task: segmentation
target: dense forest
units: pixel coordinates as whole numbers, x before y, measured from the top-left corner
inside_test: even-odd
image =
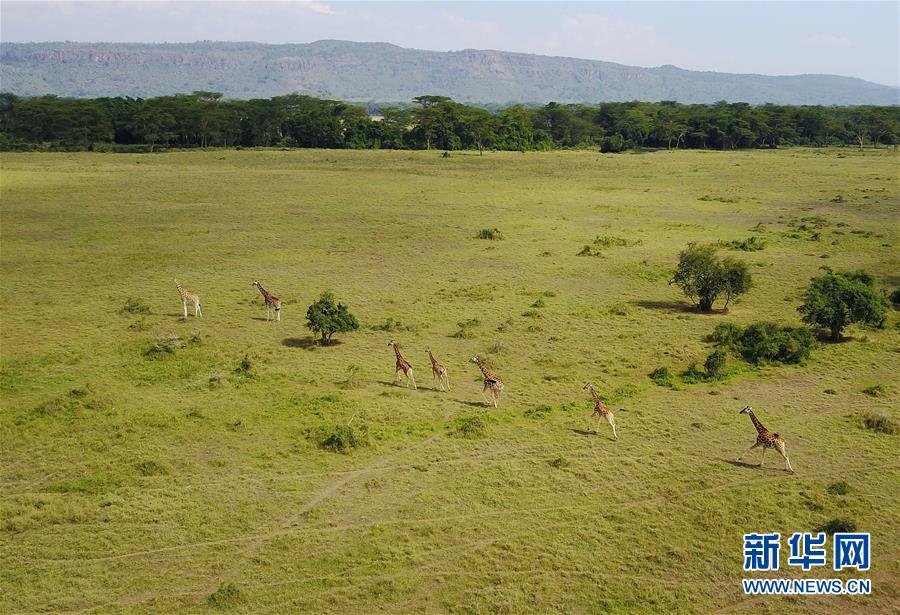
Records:
[[[161,148],[222,147],[262,147],[518,150],[588,147],[614,152],[635,148],[696,148],[713,149],[768,148],[791,145],[811,146],[848,145],[859,147],[893,145],[900,141],[900,106],[841,107],[764,105],[722,102],[709,105],[675,103],[615,102],[596,104],[550,104],[540,107],[518,105],[492,110],[461,104],[442,96],[419,96],[412,105],[367,107],[295,94],[255,100],[228,100],[216,92],[200,92],[143,99],[126,97],[83,99],[49,96],[26,98],[0,93],[0,150],[87,149],[98,151],[153,151]]]

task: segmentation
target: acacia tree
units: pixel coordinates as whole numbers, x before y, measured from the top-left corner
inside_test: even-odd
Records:
[[[710,312],[716,299],[721,295],[725,298],[725,310],[733,299],[750,290],[752,283],[751,275],[746,263],[729,257],[719,260],[716,245],[699,245],[691,242],[679,255],[679,262],[673,278],[669,283],[678,285],[688,297],[697,304],[701,311]]]
[[[329,290],[322,293],[319,299],[308,307],[306,327],[321,337],[319,342],[323,345],[329,344],[334,333],[355,331],[360,327],[357,319],[350,313],[346,305],[335,302],[334,296]]]
[[[825,275],[813,278],[804,296],[804,302],[797,310],[801,312],[803,321],[813,326],[820,326],[829,329],[831,341],[836,342],[840,340],[843,329],[850,324],[857,322],[878,326],[882,326],[886,317],[887,299],[876,287],[874,277],[863,269],[852,272],[829,272]]]

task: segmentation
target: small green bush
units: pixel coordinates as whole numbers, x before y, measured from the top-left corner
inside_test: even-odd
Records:
[[[893,290],[890,296],[890,300],[894,309],[896,310],[900,310],[900,288]]]
[[[880,385],[874,385],[866,388],[862,391],[865,395],[876,398],[885,397],[886,393],[884,386]]]
[[[486,422],[479,416],[468,416],[466,417],[458,417],[454,421],[450,431],[451,436],[467,439],[477,439],[486,436]]]
[[[878,432],[892,435],[900,432],[900,425],[888,416],[877,414],[867,413],[862,416],[862,423],[865,428]]]
[[[185,347],[185,342],[178,334],[170,332],[159,336],[144,352],[144,356],[153,359],[160,358],[164,356],[174,354],[176,350]]]
[[[457,322],[458,330],[451,336],[460,339],[471,339],[474,335],[472,329],[481,325],[480,319],[475,318],[461,321]]]
[[[674,388],[675,384],[673,377],[669,369],[665,367],[660,367],[650,372],[649,377],[656,385],[668,388]]]
[[[135,464],[135,467],[139,474],[143,476],[155,476],[168,475],[169,471],[166,466],[157,462],[151,460],[147,460]]]
[[[383,323],[370,326],[370,329],[375,331],[392,332],[403,330],[405,329],[400,321],[389,317]]]
[[[546,305],[542,298],[538,298],[530,307],[535,308],[542,308]]]
[[[226,609],[231,607],[240,602],[242,597],[239,588],[232,582],[227,584],[221,584],[218,589],[207,597],[207,604],[211,607],[219,609]]]
[[[631,240],[624,238],[613,236],[598,236],[593,240],[593,244],[602,248],[623,247],[639,246],[642,245],[642,240]]]
[[[544,418],[549,415],[552,411],[552,407],[548,405],[544,404],[538,406],[534,408],[529,409],[524,412],[524,416],[527,418],[538,419]]]
[[[248,376],[252,375],[253,371],[253,367],[252,362],[247,354],[245,353],[238,365],[234,370],[235,373],[241,375]]]
[[[726,352],[720,349],[718,349],[709,354],[705,361],[704,366],[707,378],[713,380],[721,379],[724,375],[724,371],[727,357]]]
[[[595,250],[592,246],[586,244],[575,256],[602,257],[602,253],[598,250]]]
[[[364,425],[342,425],[329,424],[317,426],[308,433],[309,437],[319,449],[342,453],[348,453],[353,449],[368,446],[369,442],[368,428]]]
[[[502,240],[503,236],[502,232],[498,228],[483,228],[477,233],[476,238],[486,240]]]
[[[752,236],[743,240],[736,240],[725,242],[720,242],[721,245],[729,249],[752,252],[753,251],[759,251],[764,250],[767,244],[766,240],[756,236]]]
[[[686,370],[681,373],[682,381],[688,384],[694,384],[707,381],[707,374],[697,366],[696,362],[691,362]]]
[[[856,525],[853,521],[842,518],[833,518],[815,529],[818,532],[824,532],[828,534],[854,532],[856,531]]]
[[[123,312],[133,314],[148,314],[150,310],[149,306],[145,304],[139,299],[133,298],[129,298],[126,302],[123,308]]]
[[[558,457],[554,459],[547,462],[552,467],[557,469],[561,469],[569,466],[570,462],[562,457]]]
[[[840,480],[828,485],[827,492],[832,495],[847,495],[850,491],[850,486],[846,481]]]

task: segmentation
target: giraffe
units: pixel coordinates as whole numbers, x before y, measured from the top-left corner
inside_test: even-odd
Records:
[[[747,450],[744,454],[736,459],[740,462],[744,455],[756,448],[762,446],[762,457],[759,466],[764,467],[764,460],[766,449],[773,448],[779,452],[786,462],[785,470],[794,472],[785,450],[785,442],[783,437],[766,429],[755,415],[751,406],[747,406],[740,411],[740,414],[748,414],[756,429],[758,434],[756,443]]]
[[[401,379],[400,376],[401,371],[407,378],[407,389],[412,382],[413,389],[418,390],[414,379],[412,366],[401,354],[399,345],[395,341],[391,340],[388,345],[394,348],[396,359],[396,370],[395,375],[397,384],[399,384]]]
[[[174,281],[181,298],[183,305],[183,317],[187,319],[188,313],[188,303],[191,302],[194,306],[194,313],[195,317],[202,317],[200,305],[200,299],[198,295],[188,292],[181,286],[176,278]]]
[[[267,322],[270,320],[271,310],[274,309],[276,322],[280,322],[281,300],[263,288],[258,281],[254,281],[252,285],[258,288],[259,291],[263,296],[267,311]]]
[[[484,377],[484,387],[481,394],[486,404],[489,403],[484,393],[487,389],[491,391],[493,404],[495,408],[499,407],[499,402],[502,390],[504,389],[504,385],[497,375],[488,368],[480,357],[476,355],[469,360],[479,367]]]
[[[587,383],[583,388],[590,391],[594,402],[594,409],[591,418],[597,415],[598,419],[597,429],[595,431],[599,432],[600,425],[603,418],[605,418],[612,428],[614,439],[618,439],[615,420],[613,413],[603,402],[591,383]]]
[[[431,362],[433,375],[433,386],[435,380],[439,383],[441,391],[444,391],[444,385],[446,381],[447,392],[450,390],[449,379],[446,368],[439,362],[435,358],[430,348],[426,348],[425,350],[428,355]]]

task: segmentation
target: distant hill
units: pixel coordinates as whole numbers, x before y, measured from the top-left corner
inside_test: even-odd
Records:
[[[690,71],[671,66],[643,68],[599,61],[484,50],[441,52],[406,49],[391,44],[320,41],[308,44],[273,45],[254,43],[203,42],[187,44],[47,43],[0,43],[0,90],[21,95],[51,94],[80,97],[115,96],[151,96],[203,90],[219,91],[231,98],[264,98],[294,92],[350,101],[406,101],[423,94],[447,95],[459,101],[474,103],[644,101],[675,100],[685,103],[708,103],[720,100],[756,103],[844,105],[857,104],[900,105],[900,89],[853,78],[829,75],[773,76]]]

